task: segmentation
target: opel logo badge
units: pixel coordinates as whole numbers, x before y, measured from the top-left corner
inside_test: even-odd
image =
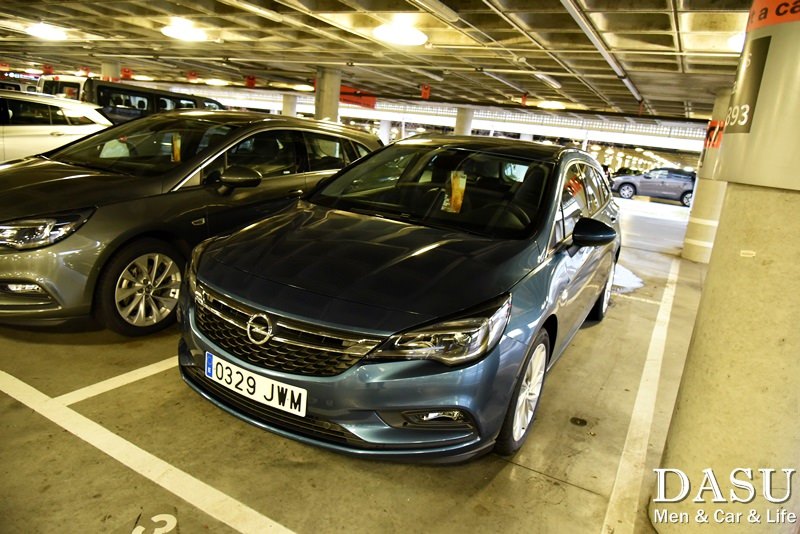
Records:
[[[268,316],[264,314],[255,314],[248,320],[246,330],[248,339],[253,343],[260,346],[266,343],[271,338],[273,327],[272,323]]]

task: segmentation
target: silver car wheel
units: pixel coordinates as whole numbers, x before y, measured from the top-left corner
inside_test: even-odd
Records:
[[[513,438],[517,441],[521,440],[525,434],[533,418],[541,394],[545,373],[547,354],[547,346],[543,343],[539,343],[535,348],[533,353],[524,372],[523,381],[518,394],[513,421]]]
[[[116,282],[114,300],[117,312],[127,323],[139,327],[157,324],[168,316],[177,305],[181,282],[181,272],[174,260],[163,254],[151,253],[138,256],[124,268]]]
[[[681,201],[684,206],[689,207],[691,206],[693,197],[693,193],[689,192],[687,193],[686,193],[681,197]]]
[[[628,184],[625,184],[619,187],[619,194],[621,198],[629,199],[633,197],[635,193],[634,187]]]

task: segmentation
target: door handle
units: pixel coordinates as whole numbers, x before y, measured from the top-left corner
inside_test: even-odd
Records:
[[[63,132],[53,131],[55,132],[50,132],[49,136],[62,136],[66,134]]]
[[[296,189],[298,190],[293,190],[288,192],[288,196],[291,197],[298,197],[300,196],[305,192],[301,189]]]

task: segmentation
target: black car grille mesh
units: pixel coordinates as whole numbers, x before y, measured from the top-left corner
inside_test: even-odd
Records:
[[[255,310],[214,293],[206,288],[200,288],[195,295],[196,323],[199,330],[210,340],[233,355],[259,367],[294,374],[310,376],[333,376],[348,370],[380,343],[380,339],[360,337],[322,329],[314,325],[292,321]],[[248,321],[256,314],[268,315],[272,325],[272,334],[267,341],[259,345],[250,340],[247,333]]]

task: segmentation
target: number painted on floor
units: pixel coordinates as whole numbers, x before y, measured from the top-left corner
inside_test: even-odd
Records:
[[[150,518],[153,523],[162,523],[151,530],[153,534],[166,534],[173,531],[177,525],[177,518],[170,514],[157,514]],[[131,534],[151,534],[144,526],[139,525],[132,530]]]

